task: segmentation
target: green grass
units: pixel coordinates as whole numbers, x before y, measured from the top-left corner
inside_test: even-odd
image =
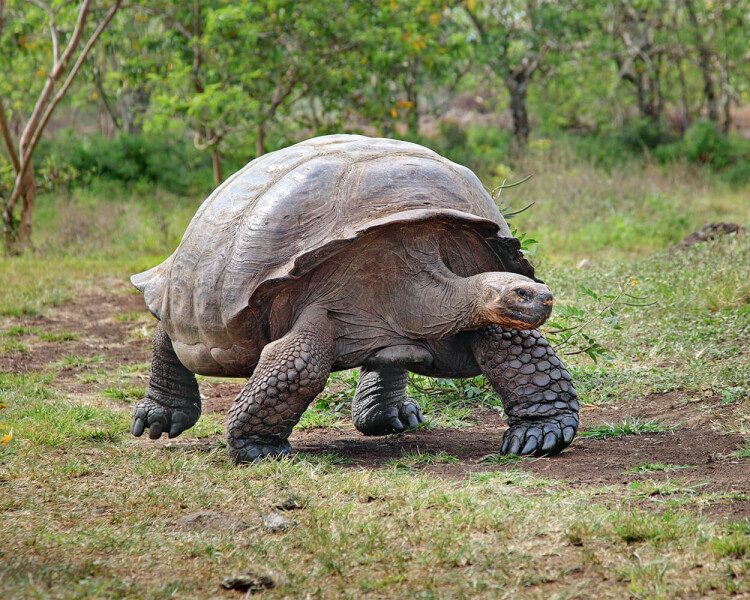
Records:
[[[676,465],[659,462],[654,463],[645,463],[641,463],[626,470],[627,473],[644,474],[655,472],[669,472],[684,469],[692,469],[696,467],[689,465]]]
[[[696,494],[705,486],[711,482],[686,483],[668,478],[664,480],[656,480],[650,479],[635,481],[627,485],[634,497],[659,497],[682,494]]]
[[[627,544],[632,544],[640,542],[647,542],[655,546],[661,546],[668,542],[688,539],[697,532],[700,524],[696,520],[685,514],[666,512],[659,514],[637,510],[616,512],[612,517],[614,534]]]
[[[102,391],[102,395],[107,398],[112,400],[124,402],[131,402],[141,400],[145,395],[146,391],[145,387],[139,386],[126,386],[114,384],[110,384],[107,388]]]
[[[76,340],[82,335],[77,332],[59,330],[55,332],[44,332],[37,334],[40,339],[50,342],[63,343]]]
[[[701,482],[657,478],[690,466],[642,462],[627,472],[644,478],[617,485],[573,485],[555,478],[554,461],[503,457],[492,446],[474,472],[461,479],[435,478],[425,466],[452,463],[457,458],[439,450],[410,452],[377,468],[365,468],[325,448],[287,460],[237,468],[227,457],[224,416],[206,415],[178,440],[154,442],[127,436],[132,403],[142,392],[148,364],[118,365],[103,355],[68,354],[42,372],[0,373],[0,440],[13,431],[7,445],[0,444],[0,516],[4,538],[0,550],[0,594],[8,598],[205,598],[233,594],[219,590],[219,581],[253,567],[272,569],[288,578],[288,585],[262,593],[264,598],[543,598],[622,598],[725,597],[750,594],[747,521],[716,521],[706,507],[731,507],[748,501],[746,490],[707,492]],[[635,277],[633,290],[653,304],[646,307],[618,306],[615,319],[593,321],[587,331],[613,358],[596,364],[582,354],[565,358],[587,412],[601,405],[630,406],[650,395],[670,394],[671,402],[712,419],[712,427],[750,436],[750,364],[746,342],[750,337],[750,240],[716,241],[676,254],[668,250],[682,237],[710,220],[750,221],[749,190],[733,189],[708,175],[677,168],[670,172],[631,162],[609,173],[540,148],[515,169],[537,175],[528,183],[503,193],[510,205],[537,204],[510,224],[540,241],[535,255],[538,271],[555,293],[558,305],[595,313],[599,304],[584,288],[603,296]],[[157,264],[173,251],[200,199],[131,191],[96,181],[67,200],[41,195],[35,223],[36,254],[0,261],[0,342],[5,353],[59,339],[26,321],[84,292],[102,294],[125,290],[127,276]],[[472,426],[476,407],[502,414],[500,403],[482,376],[457,382],[412,376],[407,393],[421,403],[430,428]],[[299,427],[334,427],[350,421],[349,407],[357,382],[357,371],[335,374]],[[239,533],[218,530],[178,531],[173,525],[180,517],[207,510],[238,517],[248,526]],[[291,494],[305,507],[290,514],[297,526],[277,535],[263,532],[258,520]],[[597,438],[672,430],[672,424],[635,418],[582,432]],[[76,381],[99,391],[78,402],[66,397],[55,378],[63,369],[75,369]],[[113,315],[114,321],[132,327],[131,340],[148,334],[153,321],[134,311]],[[745,462],[750,456],[750,441],[736,455]],[[583,257],[593,264],[588,270],[575,267]]]
[[[620,423],[590,427],[578,433],[580,437],[592,439],[604,439],[616,437],[618,438],[630,435],[639,435],[645,433],[659,433],[674,430],[675,426],[666,425],[652,420],[646,420],[635,417],[627,417]]]
[[[430,465],[452,463],[458,462],[457,458],[443,451],[435,452],[437,453],[424,452],[419,449],[414,451],[404,452],[401,457],[390,459],[384,463],[384,467],[388,468],[405,470],[409,471]]]
[[[63,356],[61,360],[57,363],[55,363],[55,366],[72,368],[79,367],[87,367],[89,368],[107,361],[105,357],[100,355],[89,356],[87,357],[69,354]]]

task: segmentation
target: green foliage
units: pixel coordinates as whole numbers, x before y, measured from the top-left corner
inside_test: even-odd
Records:
[[[715,170],[722,171],[725,178],[733,184],[748,184],[750,180],[750,140],[745,140],[736,135],[725,135],[719,132],[715,124],[709,121],[698,121],[688,129],[683,139],[656,149],[654,155],[663,162],[682,159],[693,163],[705,165]]]
[[[63,158],[59,153],[64,151],[64,155],[70,166],[79,174],[75,179],[81,185],[89,184],[94,178],[103,178],[131,185],[136,184],[154,186],[175,193],[194,193],[211,189],[211,164],[206,156],[198,151],[185,139],[175,135],[156,134],[122,135],[115,138],[94,135],[78,138],[68,134],[52,149],[48,150],[57,161]]]

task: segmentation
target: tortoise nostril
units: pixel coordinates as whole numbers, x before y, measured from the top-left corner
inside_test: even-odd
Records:
[[[548,293],[546,294],[542,294],[540,297],[541,302],[546,306],[550,306],[554,303],[554,299],[552,294]]]

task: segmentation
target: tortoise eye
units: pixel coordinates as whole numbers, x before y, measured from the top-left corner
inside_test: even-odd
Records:
[[[517,295],[521,298],[525,300],[526,300],[530,299],[530,295],[529,292],[522,288],[516,290]]]

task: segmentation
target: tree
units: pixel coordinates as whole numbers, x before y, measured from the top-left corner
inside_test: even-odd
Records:
[[[452,19],[452,11],[442,2],[435,0],[407,0],[399,2],[374,2],[367,11],[367,27],[360,29],[356,51],[347,65],[347,82],[350,93],[341,97],[341,102],[348,102],[357,115],[373,124],[380,124],[386,133],[390,133],[396,121],[405,119],[409,135],[416,136],[419,132],[420,117],[427,113],[439,111],[444,102],[440,102],[439,96],[451,96],[472,65],[473,58],[466,30]]]
[[[369,3],[352,1],[348,10],[342,10],[341,3],[328,1],[306,3],[293,0],[269,0],[241,3],[213,0],[194,0],[189,3],[165,0],[141,5],[138,10],[160,20],[163,27],[163,39],[171,59],[167,68],[154,69],[149,76],[154,87],[155,127],[167,126],[165,122],[177,118],[184,120],[193,132],[195,147],[212,153],[216,185],[223,179],[220,149],[229,136],[249,130],[254,133],[256,156],[265,153],[267,131],[274,121],[327,80],[331,71],[336,71],[354,44],[351,40],[352,33],[359,24],[359,9]]]
[[[572,43],[579,40],[578,8],[575,3],[561,3],[554,0],[466,0],[462,5],[477,34],[477,55],[505,85],[509,95],[514,138],[521,146],[526,144],[530,131],[527,104],[528,89],[534,75],[545,66],[548,53],[569,51]]]
[[[15,174],[12,190],[3,203],[3,222],[6,251],[10,253],[22,252],[30,246],[33,214],[36,192],[32,162],[34,152],[54,110],[65,96],[92,48],[119,8],[122,0],[114,0],[109,9],[91,27],[90,18],[95,9],[91,0],[81,0],[77,3],[57,2],[46,4],[40,0],[11,0],[6,7],[4,0],[0,0],[0,47],[3,57],[3,77],[0,89],[0,131]],[[16,142],[8,124],[6,110],[13,111],[18,120],[23,113],[23,108],[33,98],[37,98]],[[16,218],[15,209],[20,199],[21,204],[20,217]],[[49,37],[45,39],[43,31],[46,27]],[[6,97],[12,102],[6,105]]]

